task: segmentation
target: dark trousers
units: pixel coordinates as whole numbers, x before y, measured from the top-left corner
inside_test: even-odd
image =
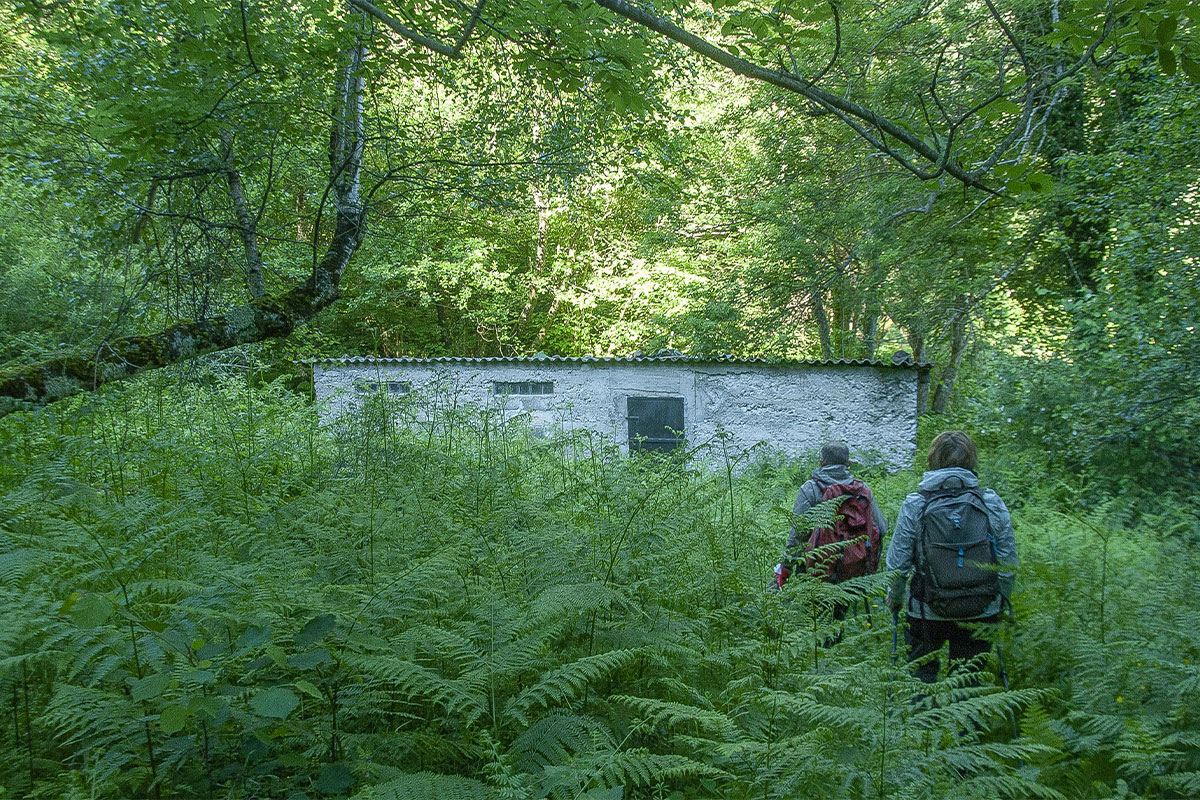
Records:
[[[958,622],[945,620],[925,620],[908,614],[907,619],[906,643],[909,649],[908,661],[913,661],[940,649],[943,643],[949,642],[949,654],[952,660],[968,659],[988,651],[990,645],[986,640],[976,637],[973,632],[963,627]],[[917,668],[915,675],[926,683],[936,681],[939,665],[937,658]],[[971,622],[993,624],[999,621],[1000,614],[969,621]]]

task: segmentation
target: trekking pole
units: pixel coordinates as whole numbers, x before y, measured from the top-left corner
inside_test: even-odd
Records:
[[[1009,684],[1003,658],[1001,646],[997,642],[996,649],[999,671],[1003,687],[1007,692],[1009,689]]]
[[[1003,687],[1007,692],[1009,689],[1009,684],[1004,662],[1001,645],[997,642],[996,649],[999,671]],[[1015,711],[1010,712],[1013,730],[1013,739],[1019,738],[1019,730],[1016,718]],[[1023,759],[1019,759],[1022,765],[1024,765]]]
[[[893,624],[892,639],[891,660],[893,667],[896,661],[897,647],[898,621],[898,611],[893,611]]]

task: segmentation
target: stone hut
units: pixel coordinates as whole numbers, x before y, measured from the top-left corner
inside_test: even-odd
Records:
[[[315,395],[326,421],[358,408],[373,394],[396,399],[412,411],[411,419],[426,418],[447,405],[501,409],[506,418],[522,415],[537,433],[588,428],[610,436],[623,450],[666,450],[703,443],[723,432],[738,450],[761,444],[793,456],[810,453],[832,439],[846,440],[858,460],[901,468],[911,465],[915,453],[919,378],[929,369],[899,352],[892,362],[864,360],[785,361],[689,356],[668,351],[654,356],[607,357],[381,358],[347,356],[313,361]]]

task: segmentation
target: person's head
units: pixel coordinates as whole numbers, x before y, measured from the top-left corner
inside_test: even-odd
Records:
[[[822,447],[820,455],[820,463],[823,466],[844,465],[848,466],[850,461],[849,450],[845,444],[841,443],[831,443]]]
[[[976,448],[971,438],[962,431],[945,431],[937,436],[931,444],[928,454],[928,466],[930,470],[935,470],[953,467],[960,467],[974,472],[977,467],[977,457]]]

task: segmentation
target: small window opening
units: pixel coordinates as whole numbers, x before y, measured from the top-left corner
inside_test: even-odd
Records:
[[[493,395],[546,395],[554,393],[554,382],[522,381],[493,381]]]
[[[386,393],[393,395],[408,394],[411,390],[411,381],[382,381],[362,379],[358,379],[354,381],[355,391],[360,394]]]

